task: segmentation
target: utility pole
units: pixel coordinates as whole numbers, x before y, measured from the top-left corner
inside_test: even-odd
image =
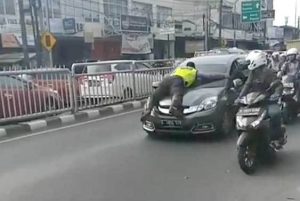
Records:
[[[295,27],[297,27],[297,6],[298,2],[297,1],[299,0],[295,0]]]
[[[239,0],[235,0],[234,5],[234,12],[232,16],[232,20],[234,33],[233,47],[237,47],[236,40],[236,28],[235,23],[236,25],[235,18],[235,14],[237,13],[237,9],[236,6]]]
[[[222,17],[223,10],[222,12],[223,8],[223,0],[220,0],[219,13],[219,45],[221,48],[222,44],[222,18],[223,16]]]
[[[35,43],[36,49],[37,61],[37,65],[39,68],[42,64],[42,56],[41,47],[40,43],[41,39],[39,26],[39,22],[38,17],[39,19],[38,9],[42,8],[41,7],[41,1],[39,0],[30,0],[31,8],[33,9],[31,9],[33,13],[34,20],[33,27],[34,25],[35,35]]]
[[[50,21],[49,12],[49,0],[46,0],[46,12],[47,24],[47,28],[50,33],[51,31]],[[50,67],[53,67],[53,58],[52,51],[49,51],[49,61]]]
[[[209,16],[210,14],[209,9],[210,11],[210,6],[208,0],[206,2],[206,15],[204,15],[205,25],[205,50],[208,51],[209,49],[209,43],[208,45],[209,37],[209,24],[210,16]]]
[[[28,68],[29,68],[29,58],[28,51],[27,36],[25,20],[24,7],[23,0],[18,0],[19,7],[20,23],[22,35],[22,47],[24,55],[23,66],[23,67]]]

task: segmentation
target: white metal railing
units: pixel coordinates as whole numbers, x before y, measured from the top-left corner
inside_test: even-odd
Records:
[[[0,72],[0,123],[4,123],[13,120],[23,120],[37,117],[57,114],[68,111],[71,111],[73,107],[73,98],[72,94],[71,75],[70,71],[66,69],[58,69],[48,70],[41,69],[37,70],[13,71],[4,71]]]
[[[59,114],[65,112],[76,112],[80,110],[114,104],[132,100],[142,99],[147,97],[153,92],[152,83],[160,81],[174,69],[174,60],[158,60],[136,61],[128,60],[130,61],[108,61],[100,62],[78,63],[73,64],[71,70],[67,69],[62,66],[58,68],[33,68],[28,70],[8,69],[3,69],[0,73],[0,124],[26,120],[46,116]]]

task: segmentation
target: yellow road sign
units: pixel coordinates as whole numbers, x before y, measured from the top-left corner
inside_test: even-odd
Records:
[[[52,33],[48,32],[46,32],[42,35],[41,40],[41,42],[44,48],[48,50],[49,51],[51,51],[55,45],[57,41],[55,37]]]

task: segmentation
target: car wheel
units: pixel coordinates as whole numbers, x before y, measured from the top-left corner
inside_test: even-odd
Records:
[[[123,94],[124,100],[129,99],[130,99],[134,96],[133,95],[132,89],[128,88],[124,90]]]

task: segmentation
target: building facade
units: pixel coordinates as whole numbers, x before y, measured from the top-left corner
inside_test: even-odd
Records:
[[[204,50],[205,23],[208,19],[209,40],[210,48],[216,48],[220,24],[219,19],[219,1],[209,1],[209,5],[203,1],[153,0],[41,0],[42,5],[39,16],[41,32],[50,31],[56,36],[58,42],[54,50],[54,60],[60,64],[66,64],[87,59],[102,60],[129,58],[139,58],[143,59],[192,56],[195,51]],[[222,18],[222,38],[228,46],[233,46],[233,33],[235,29],[238,47],[249,48],[254,47],[261,39],[263,32],[260,23],[255,24],[247,24],[241,23],[241,0],[224,0]],[[0,0],[0,33],[14,33],[20,41],[21,33],[19,19],[18,0]],[[26,15],[26,25],[29,41],[33,42],[31,15]],[[264,7],[273,8],[273,0],[263,0]],[[272,26],[272,20],[267,20],[267,26]],[[24,6],[29,7],[29,0],[25,0]],[[132,46],[138,42],[140,49]],[[146,30],[141,26],[147,26]]]

